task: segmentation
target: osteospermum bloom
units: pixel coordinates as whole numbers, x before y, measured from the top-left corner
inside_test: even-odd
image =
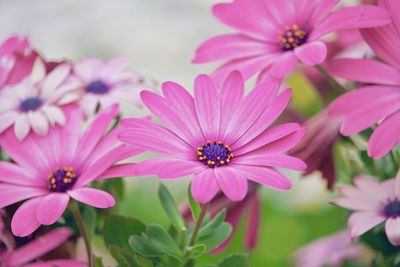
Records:
[[[348,225],[351,238],[358,237],[380,223],[385,222],[385,231],[388,238],[391,243],[396,246],[400,246],[400,170],[395,178],[379,183],[372,177],[366,176],[359,176],[354,178],[355,186],[346,185],[342,185],[339,189],[343,197],[333,201],[334,204],[354,211],[349,218]]]
[[[24,37],[15,36],[11,36],[3,42],[0,46],[0,89],[9,84],[14,84],[20,81],[25,77],[31,73],[34,63],[38,55],[31,49],[28,38]]]
[[[97,59],[87,59],[75,65],[73,72],[80,81],[80,86],[82,91],[81,106],[86,116],[89,116],[94,114],[98,108],[101,110],[108,107],[113,104],[119,103],[122,100],[131,102],[140,107],[141,103],[139,97],[140,90],[152,88],[146,81],[145,77],[136,73],[127,71],[125,69],[128,64],[128,60],[124,58],[116,58],[105,63]]]
[[[116,129],[106,134],[105,132],[118,113],[118,107],[114,105],[98,114],[82,134],[80,133],[83,120],[80,109],[76,106],[64,107],[67,120],[64,127],[57,126],[50,129],[48,135],[44,137],[31,134],[22,142],[17,141],[12,130],[6,131],[0,139],[0,145],[15,163],[5,162],[0,162],[0,208],[28,199],[17,210],[12,219],[12,232],[18,236],[27,236],[37,229],[41,224],[48,225],[52,224],[60,218],[68,204],[70,197],[80,202],[99,208],[109,208],[115,204],[114,198],[106,192],[88,187],[89,183],[95,180],[113,177],[120,177],[122,172],[127,168],[131,168],[131,164],[115,164],[120,161],[135,154],[135,150],[129,149],[118,141],[116,137]]]
[[[138,175],[149,175],[154,174],[163,179],[169,179],[192,175],[192,194],[199,203],[208,203],[220,189],[230,199],[234,201],[242,200],[246,196],[248,179],[275,189],[286,190],[291,187],[291,182],[286,176],[276,170],[275,167],[283,167],[302,171],[306,167],[302,160],[283,154],[300,141],[306,131],[299,124],[291,123],[269,128],[288,103],[291,91],[287,90],[277,96],[278,85],[276,81],[262,83],[244,97],[244,80],[239,72],[233,72],[225,81],[221,88],[217,88],[211,78],[206,75],[199,75],[194,82],[194,99],[181,85],[171,82],[165,82],[162,87],[164,96],[145,90],[141,94],[142,101],[153,114],[160,119],[163,125],[137,119],[124,119],[121,124],[122,129],[119,135],[120,140],[134,147],[164,155],[163,157],[146,160],[137,164],[134,173]]]
[[[377,124],[379,125],[374,131],[369,141],[368,148],[368,154],[375,159],[384,156],[400,142],[400,53],[397,48],[400,46],[400,18],[398,15],[398,8],[399,2],[395,0],[382,0],[378,3],[387,8],[392,14],[392,23],[386,26],[362,30],[363,37],[373,50],[384,62],[367,59],[339,59],[331,63],[328,68],[329,72],[336,76],[368,84],[368,85],[357,88],[336,99],[330,109],[330,114],[342,118],[341,133],[347,136],[357,133]]]
[[[343,8],[337,11],[331,11],[340,0],[307,0],[297,1],[267,0],[235,0],[231,3],[221,3],[214,6],[212,10],[215,17],[228,26],[238,31],[238,33],[219,35],[208,40],[198,48],[193,63],[197,64],[223,60],[228,61],[212,74],[219,82],[231,71],[236,69],[241,71],[246,79],[261,71],[261,79],[266,74],[271,75],[276,78],[281,78],[292,70],[298,60],[308,65],[314,65],[322,63],[327,55],[327,48],[325,44],[320,38],[332,32],[340,30],[379,26],[389,23],[389,15],[384,9],[369,5],[365,5]]]
[[[312,243],[308,244],[301,248],[296,252],[295,263],[296,261],[295,267],[322,267],[326,266],[333,267],[341,267],[346,260],[352,260],[356,259],[360,256],[363,251],[363,247],[358,244],[353,244],[346,231],[341,231],[335,234],[313,241]]]
[[[21,247],[13,249],[9,251],[0,252],[0,267],[51,267],[55,266],[66,267],[82,267],[87,266],[87,263],[81,261],[69,259],[59,259],[36,262],[33,261],[56,248],[65,242],[72,235],[72,231],[67,228],[58,228],[44,235],[38,237]]]
[[[18,140],[22,140],[28,135],[31,130],[41,136],[46,135],[51,126],[59,125],[63,126],[65,123],[65,116],[61,108],[61,106],[75,101],[79,96],[71,92],[76,88],[76,84],[68,78],[70,74],[71,68],[68,64],[62,64],[53,69],[50,73],[46,74],[44,64],[37,64],[35,69],[30,76],[19,83],[6,87],[0,91],[0,134],[12,126]]]

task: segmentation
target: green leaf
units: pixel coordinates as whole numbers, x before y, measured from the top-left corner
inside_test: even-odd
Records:
[[[95,208],[94,208],[90,206],[86,205],[84,206],[83,215],[83,219],[87,233],[89,240],[92,241],[95,235],[96,226],[97,220],[97,214]]]
[[[183,253],[174,239],[169,235],[167,231],[160,226],[158,225],[151,224],[146,226],[146,230],[145,232],[151,244],[155,246],[162,251],[171,256],[177,258],[175,259],[181,260]]]
[[[244,253],[233,254],[229,255],[226,257],[221,261],[218,264],[219,267],[245,267],[249,265],[249,255]]]
[[[131,217],[127,217],[119,215],[110,215],[106,220],[104,226],[104,240],[107,247],[113,245],[130,250],[131,250],[128,240],[130,236],[135,235],[141,235],[145,230],[145,226],[142,222],[137,219]]]
[[[198,238],[208,235],[215,231],[224,221],[226,216],[226,209],[223,209],[210,221],[201,228],[199,234]]]
[[[120,267],[142,267],[136,261],[133,254],[129,251],[123,248],[119,247],[115,245],[111,245],[109,248],[109,250],[114,259],[115,259]]]
[[[230,235],[232,231],[232,226],[228,223],[223,222],[223,223],[218,226],[211,234],[204,236],[198,239],[196,243],[198,244],[202,244],[206,245],[209,250],[214,248],[216,247],[227,239]]]
[[[145,257],[160,257],[166,255],[166,253],[160,249],[156,246],[155,246],[151,243],[145,238],[141,236],[134,235],[129,238],[129,243],[134,252]]]
[[[104,265],[101,257],[94,256],[94,266],[97,267],[105,267]]]
[[[187,247],[187,250],[190,254],[190,258],[195,259],[193,258],[197,258],[204,254],[206,252],[207,248],[204,244],[199,244],[191,247]]]
[[[188,188],[188,198],[189,204],[192,214],[193,220],[196,221],[197,221],[201,212],[201,207],[194,199],[191,192],[191,184]]]
[[[167,215],[170,219],[172,223],[178,231],[182,231],[186,229],[186,227],[185,222],[180,213],[175,202],[167,188],[162,184],[160,184],[158,192],[158,194],[161,204],[163,207]]]

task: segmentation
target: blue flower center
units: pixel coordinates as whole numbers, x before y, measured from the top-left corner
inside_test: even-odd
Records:
[[[76,173],[74,171],[72,167],[65,167],[57,169],[56,169],[53,173],[48,176],[49,181],[48,185],[48,189],[52,192],[66,192],[66,191],[71,189],[76,182],[78,177]]]
[[[197,148],[197,155],[199,160],[209,167],[213,168],[228,164],[232,159],[233,158],[233,154],[231,153],[231,149],[229,146],[225,145],[220,141],[216,142],[212,142],[208,141],[205,145]]]
[[[109,92],[110,88],[107,84],[99,80],[89,83],[86,87],[86,91],[89,93],[98,94],[105,94]]]
[[[384,215],[388,218],[395,218],[399,216],[400,216],[400,201],[396,199],[396,200],[389,202],[384,208]]]
[[[21,102],[20,105],[19,109],[24,112],[34,111],[38,109],[43,103],[39,98],[35,97],[30,97],[32,98],[28,98]]]
[[[292,26],[288,26],[285,31],[281,32],[280,37],[279,35],[280,46],[283,51],[290,51],[303,44],[307,41],[308,35],[303,29],[299,28],[297,24],[293,24]]]

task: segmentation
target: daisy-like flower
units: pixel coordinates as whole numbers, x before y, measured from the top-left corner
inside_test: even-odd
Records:
[[[84,262],[70,259],[60,259],[36,262],[33,261],[42,256],[56,248],[68,240],[72,233],[70,229],[66,228],[58,228],[42,236],[38,237],[24,246],[8,251],[0,252],[0,267],[51,267],[55,266],[66,267],[84,267],[88,265]]]
[[[358,244],[353,244],[346,231],[341,231],[330,236],[319,239],[303,247],[297,251],[295,260],[296,264],[296,267],[323,267],[327,266],[332,267],[341,267],[346,260],[352,260],[356,259],[361,255],[363,251],[363,247]]]
[[[124,176],[123,172],[132,168],[131,164],[114,165],[119,161],[136,154],[134,150],[119,142],[116,137],[117,133],[115,129],[108,133],[104,133],[118,113],[118,107],[114,105],[98,114],[82,134],[80,133],[83,120],[82,112],[77,105],[70,105],[64,108],[67,119],[64,127],[56,126],[50,129],[48,135],[44,137],[32,134],[28,135],[22,142],[18,141],[11,129],[5,132],[0,139],[0,145],[15,163],[5,162],[0,162],[0,208],[4,207],[23,200],[29,199],[22,204],[15,213],[12,219],[12,232],[17,236],[27,236],[37,229],[41,224],[48,225],[55,223],[62,215],[69,202],[70,197],[85,204],[99,208],[109,208],[115,204],[114,198],[106,192],[87,187],[93,180]]]
[[[300,141],[306,131],[299,124],[291,123],[269,128],[288,104],[291,93],[289,89],[277,96],[278,82],[274,81],[262,83],[245,96],[243,79],[240,73],[235,71],[228,76],[221,88],[216,87],[210,76],[200,75],[196,78],[194,86],[194,99],[181,85],[171,82],[165,82],[162,87],[164,96],[148,91],[142,91],[141,97],[144,104],[163,124],[162,126],[151,122],[132,118],[123,120],[121,126],[120,140],[135,147],[163,155],[163,157],[145,160],[136,165],[134,175],[150,175],[154,174],[163,179],[169,179],[192,175],[192,194],[199,203],[208,203],[220,189],[230,199],[234,201],[243,200],[248,190],[247,179],[280,190],[287,190],[291,188],[291,182],[286,176],[276,170],[275,167],[303,170],[306,166],[301,160],[283,154]]]
[[[34,63],[38,55],[31,49],[28,38],[24,37],[22,38],[18,36],[11,36],[0,45],[0,89],[9,84],[14,84],[20,81],[25,77],[31,73]]]
[[[215,17],[228,26],[238,31],[238,33],[220,35],[212,38],[203,43],[197,50],[193,63],[198,64],[223,60],[228,61],[213,73],[213,77],[220,81],[232,70],[240,70],[246,79],[261,71],[259,79],[264,79],[265,75],[270,75],[275,78],[282,78],[293,69],[298,60],[308,65],[314,65],[322,63],[327,55],[327,48],[325,44],[320,38],[332,32],[340,30],[380,26],[390,22],[389,14],[384,9],[369,5],[365,5],[343,8],[337,11],[332,11],[340,0],[304,0],[300,1],[294,0],[285,1],[279,0],[234,0],[233,2],[216,4],[212,10]]]
[[[385,155],[400,142],[400,53],[397,49],[400,44],[400,18],[398,15],[399,2],[395,0],[380,0],[379,4],[387,8],[392,14],[392,23],[386,26],[362,30],[362,34],[364,38],[374,51],[384,62],[368,59],[339,59],[333,62],[328,66],[328,70],[332,75],[368,84],[368,85],[357,88],[336,99],[330,109],[330,115],[342,117],[341,134],[348,136],[360,132],[377,124],[379,125],[374,131],[369,141],[368,148],[368,155],[374,158],[379,158]]]
[[[94,114],[98,108],[101,110],[119,102],[122,100],[131,102],[140,107],[141,103],[139,97],[139,92],[144,89],[151,89],[152,86],[148,84],[145,77],[133,72],[125,71],[125,69],[128,64],[128,60],[124,58],[116,58],[105,63],[97,59],[87,59],[75,65],[73,72],[80,81],[80,86],[83,95],[81,101],[81,107],[87,117]]]
[[[53,69],[50,73],[46,74],[44,64],[39,63],[35,67],[30,76],[19,83],[7,87],[0,91],[0,134],[12,126],[16,136],[21,141],[28,135],[31,130],[41,136],[46,135],[51,126],[59,125],[63,126],[65,123],[65,116],[62,111],[61,106],[75,101],[80,96],[72,92],[77,84],[68,78],[70,74],[71,68],[68,64],[62,64]]]
[[[400,170],[395,178],[379,183],[372,177],[366,176],[359,176],[354,178],[355,186],[345,185],[340,186],[339,189],[343,197],[335,200],[331,203],[354,211],[348,221],[348,225],[351,238],[357,237],[363,234],[380,223],[385,222],[385,231],[388,238],[391,243],[396,246],[400,246]]]

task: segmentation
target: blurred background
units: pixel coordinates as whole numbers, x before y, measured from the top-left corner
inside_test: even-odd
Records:
[[[196,47],[207,38],[229,30],[215,20],[210,13],[210,7],[218,1],[208,0],[118,0],[114,1],[104,0],[36,0],[32,1],[18,0],[0,0],[0,39],[4,40],[8,35],[16,33],[29,36],[33,47],[37,48],[46,58],[56,60],[67,58],[75,62],[88,57],[97,57],[107,60],[119,55],[130,59],[132,69],[151,77],[160,83],[167,80],[179,82],[190,90],[194,77],[200,73],[208,73],[216,67],[212,65],[195,66],[190,63]],[[310,177],[300,179],[298,173],[290,173],[295,185],[291,192],[276,192],[266,189],[262,189],[262,221],[259,245],[252,255],[251,267],[263,266],[284,267],[293,265],[292,260],[293,252],[302,245],[318,237],[333,233],[345,227],[346,212],[328,204],[333,195],[326,190],[324,183],[317,174]],[[122,214],[138,217],[147,223],[160,223],[166,225],[168,221],[156,197],[158,182],[154,177],[127,179],[126,199],[118,204],[118,211]],[[246,217],[244,217],[241,226],[232,243],[223,254],[244,251],[243,234]],[[187,182],[181,181],[165,182],[182,205],[186,197]],[[223,255],[211,255],[201,258],[202,265],[213,262]],[[107,259],[107,254],[99,237],[97,252]]]

